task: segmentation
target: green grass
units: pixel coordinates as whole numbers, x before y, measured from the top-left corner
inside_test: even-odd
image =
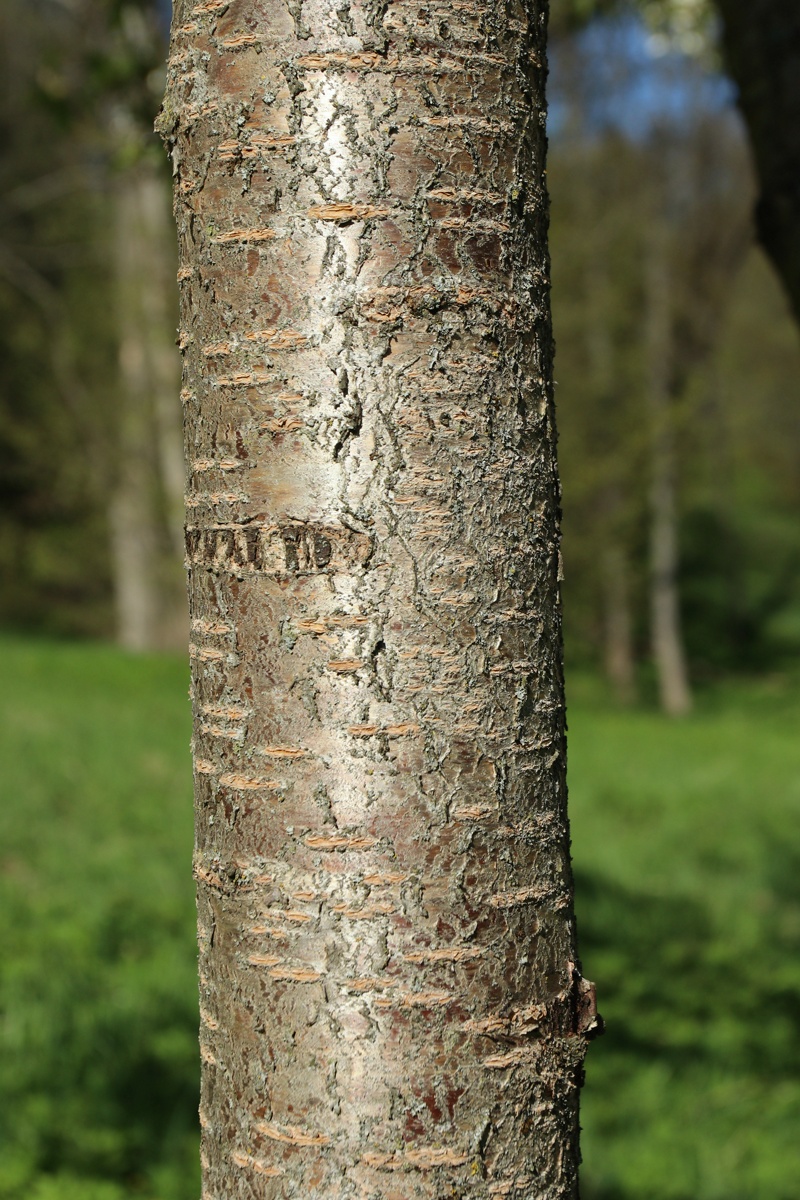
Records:
[[[196,1138],[197,1079],[194,908],[191,873],[192,821],[187,668],[174,660],[132,659],[108,647],[3,640],[0,644],[0,775],[4,799],[0,814],[0,1184],[2,1200],[115,1200],[134,1195],[161,1200],[194,1200],[198,1193]]]
[[[774,683],[749,684],[706,695],[692,719],[671,723],[652,713],[613,710],[587,681],[573,680],[570,710],[571,799],[580,931],[585,973],[596,980],[608,1032],[590,1048],[584,1104],[584,1198],[599,1200],[795,1200],[800,1164],[800,691]],[[131,658],[109,647],[0,640],[0,776],[5,801],[0,816],[0,1200],[195,1200],[198,1190],[196,1159],[196,1003],[187,670],[176,660]]]
[[[585,973],[596,981],[609,1032],[589,1050],[584,1108],[584,1200],[643,1197],[673,1200],[785,1200],[798,1196],[800,1156],[800,694],[787,686],[761,684],[727,689],[703,698],[693,718],[675,723],[648,712],[626,713],[578,703],[570,712],[571,805],[579,929]]]

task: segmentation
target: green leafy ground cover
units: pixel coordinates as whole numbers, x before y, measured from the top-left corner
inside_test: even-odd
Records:
[[[690,721],[670,724],[653,713],[614,711],[581,680],[573,681],[570,711],[571,790],[580,926],[585,972],[597,981],[608,1032],[590,1051],[584,1107],[584,1198],[594,1200],[795,1200],[800,1161],[800,692],[788,685],[754,684],[707,695]],[[186,668],[171,659],[132,659],[107,647],[3,640],[0,646],[0,1071],[0,1200],[196,1200],[196,1000]]]
[[[0,642],[0,779],[4,800],[0,812],[0,1195],[5,1200],[113,1200],[138,1195],[155,1200],[194,1200],[199,1195],[195,1128],[197,1103],[196,1005],[188,700],[186,666],[173,660],[133,659],[105,646]]]
[[[608,1032],[589,1051],[584,1109],[584,1200],[789,1200],[797,1195],[800,1160],[800,700],[797,687],[763,684],[729,689],[701,699],[698,713],[685,722],[669,723],[655,713],[624,713],[576,702],[570,706],[570,774],[579,931],[585,974],[597,981]]]

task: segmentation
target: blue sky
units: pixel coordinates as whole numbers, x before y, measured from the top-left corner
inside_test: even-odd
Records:
[[[640,20],[631,15],[593,22],[577,36],[575,50],[551,46],[549,99],[551,136],[557,137],[569,117],[570,105],[578,101],[583,133],[613,128],[633,138],[645,138],[656,125],[685,125],[697,111],[719,111],[732,107],[735,97],[733,86],[727,78],[701,62],[678,53],[655,54],[647,31]],[[569,97],[567,91],[571,53],[574,73]]]
[[[171,0],[156,0],[156,6],[167,28],[171,19],[172,4]]]

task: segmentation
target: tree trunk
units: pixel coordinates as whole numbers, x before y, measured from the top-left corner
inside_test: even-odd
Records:
[[[800,321],[800,9],[795,0],[716,0],[723,20],[723,42],[727,65],[739,89],[738,101],[749,132],[760,188],[756,219],[760,240],[772,260],[790,299],[796,318]]]
[[[118,423],[118,471],[111,502],[110,523],[118,639],[123,646],[139,651],[186,643],[185,597],[181,579],[183,551],[184,471],[180,407],[176,395],[179,368],[169,301],[173,284],[166,275],[173,258],[165,184],[155,162],[146,155],[116,178],[114,190],[118,344],[120,387]],[[135,129],[129,116],[118,112],[113,134],[120,145],[136,144]]]
[[[647,349],[652,427],[652,451],[650,496],[651,634],[661,707],[669,715],[678,716],[688,712],[692,705],[681,629],[678,581],[678,538],[675,487],[675,452],[670,371],[671,342],[669,292],[669,274],[665,233],[654,222],[647,263]]]
[[[585,281],[585,322],[586,356],[596,411],[602,414],[602,436],[596,443],[606,471],[605,486],[600,490],[595,508],[600,542],[604,548],[598,556],[601,578],[605,673],[618,701],[627,705],[636,699],[635,665],[627,558],[623,545],[623,534],[626,480],[623,475],[620,430],[611,419],[611,414],[620,408],[621,388],[615,366],[614,345],[609,321],[612,299],[608,267],[608,235],[594,212],[586,212],[583,218],[590,232]]]
[[[604,631],[605,635],[605,671],[614,693],[621,704],[631,704],[636,698],[635,662],[627,558],[621,546],[612,541],[602,555],[605,611]]]
[[[117,618],[117,640],[127,649],[144,652],[157,646],[160,609],[158,574],[159,534],[155,492],[151,379],[146,338],[142,329],[141,258],[144,240],[135,170],[116,182],[112,198],[115,220],[116,289],[118,344],[119,389],[117,431],[118,467],[110,508],[111,555]]]
[[[187,533],[192,640],[203,1077],[201,1111],[205,1197],[340,1197],[577,1197],[578,1091],[587,1034],[594,1025],[593,992],[576,967],[566,808],[564,723],[544,173],[544,7],[489,2],[422,9],[405,3],[332,5],[180,0],[174,16],[168,90],[160,126],[172,148],[180,245],[190,521]]]
[[[167,535],[175,558],[182,566],[184,551],[184,506],[185,472],[181,407],[177,395],[180,372],[179,357],[175,344],[175,326],[178,314],[175,295],[173,230],[169,212],[168,195],[162,175],[150,161],[144,160],[139,167],[138,196],[142,233],[141,254],[143,336],[148,352],[152,397],[155,447]]]

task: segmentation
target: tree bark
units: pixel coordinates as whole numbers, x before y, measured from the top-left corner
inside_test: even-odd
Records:
[[[187,538],[192,644],[203,1077],[201,1111],[205,1197],[268,1197],[577,1197],[578,1092],[587,1035],[594,1026],[593,992],[576,967],[566,807],[558,530],[544,174],[544,4],[381,5],[179,0],[174,17],[168,89],[160,124],[173,152],[179,234],[190,517]]]
[[[647,326],[646,335],[652,429],[652,447],[650,505],[650,560],[651,636],[661,707],[670,716],[686,715],[692,705],[681,626],[678,581],[679,559],[675,477],[676,473],[673,406],[670,383],[671,329],[669,297],[670,291],[666,239],[656,220],[652,229],[646,266],[647,302]]]
[[[723,20],[723,43],[727,65],[739,89],[738,102],[748,128],[760,187],[760,195],[756,210],[756,222],[761,241],[782,280],[796,316],[800,321],[800,7],[790,0],[716,0]]]

